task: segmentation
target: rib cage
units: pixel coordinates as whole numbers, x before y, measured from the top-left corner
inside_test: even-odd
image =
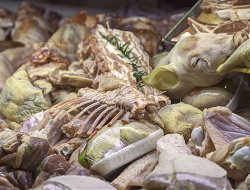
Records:
[[[107,29],[102,26],[98,26],[96,30],[96,34],[88,34],[78,47],[78,55],[79,61],[82,65],[84,70],[88,77],[95,79],[91,86],[95,88],[83,88],[78,91],[78,98],[76,98],[62,102],[52,107],[50,111],[53,116],[61,113],[59,120],[75,109],[80,109],[80,113],[73,118],[70,122],[62,127],[63,132],[69,137],[76,137],[85,133],[88,135],[93,135],[105,125],[109,121],[108,125],[112,126],[118,118],[124,122],[129,123],[130,118],[140,119],[141,118],[150,119],[163,128],[163,124],[158,114],[158,110],[164,106],[170,104],[169,98],[160,94],[163,93],[156,88],[146,85],[141,88],[145,93],[140,92],[137,87],[137,83],[132,66],[127,62],[131,62],[128,58],[119,56],[121,54],[115,46],[102,37],[102,35],[116,36],[117,40],[123,45],[128,41],[130,53],[129,57],[139,57],[137,64],[142,71],[150,73],[152,69],[150,66],[150,59],[146,52],[144,52],[139,40],[135,37],[133,33],[124,31]],[[74,127],[77,120],[84,114],[89,114],[79,127]],[[87,131],[85,128],[88,123],[92,123],[90,128]],[[61,112],[67,109],[70,109],[63,114]]]
[[[68,136],[72,137],[80,135],[85,127],[89,120],[98,115],[91,127],[88,131],[87,135],[95,134],[96,131],[101,129],[108,119],[113,118],[108,125],[112,126],[118,118],[124,122],[128,123],[131,117],[139,119],[147,117],[151,119],[156,123],[161,126],[163,126],[163,124],[157,113],[161,105],[165,105],[169,104],[166,98],[154,98],[160,102],[153,101],[153,99],[149,98],[144,94],[128,85],[121,85],[120,87],[111,91],[103,92],[99,92],[98,90],[89,88],[83,88],[79,90],[78,94],[79,98],[75,98],[70,100],[67,100],[56,105],[51,108],[51,114],[54,116],[58,114],[71,106],[75,106],[60,116],[58,119],[62,119],[64,116],[77,108],[84,106],[78,115],[75,116],[63,129]],[[91,112],[78,130],[73,129],[73,123],[81,116],[87,112]]]

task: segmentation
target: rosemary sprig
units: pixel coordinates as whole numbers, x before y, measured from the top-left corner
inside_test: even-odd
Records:
[[[111,37],[101,34],[102,37],[108,41],[106,42],[108,42],[117,47],[117,49],[121,51],[122,55],[120,54],[116,54],[122,58],[126,58],[130,60],[132,62],[128,63],[132,66],[133,71],[133,75],[136,79],[137,87],[143,94],[144,92],[141,88],[146,85],[143,85],[139,82],[142,80],[142,76],[147,76],[148,74],[148,73],[143,71],[138,68],[142,67],[138,65],[137,66],[138,60],[140,57],[141,56],[136,57],[134,56],[130,57],[130,53],[132,52],[133,48],[130,49],[129,46],[129,41],[128,41],[123,44],[118,42],[116,36]]]

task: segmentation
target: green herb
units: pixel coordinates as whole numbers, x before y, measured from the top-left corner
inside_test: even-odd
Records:
[[[146,85],[142,85],[140,82],[143,76],[147,76],[148,74],[148,73],[138,69],[142,66],[137,65],[138,61],[138,60],[140,57],[141,56],[136,57],[134,56],[130,57],[130,53],[132,52],[133,48],[130,49],[129,46],[129,41],[128,41],[123,44],[118,42],[116,36],[111,37],[101,34],[103,38],[107,40],[107,42],[108,42],[117,47],[117,49],[121,51],[122,55],[120,54],[117,55],[121,57],[122,58],[126,58],[130,60],[132,62],[128,63],[132,66],[133,71],[133,75],[136,79],[137,87],[143,94],[144,92],[141,88]]]
[[[80,152],[78,158],[78,162],[85,168],[89,169],[90,166],[89,165],[86,159],[85,160],[87,150],[87,146],[89,141],[92,137],[91,134],[86,140],[82,147],[81,146]]]

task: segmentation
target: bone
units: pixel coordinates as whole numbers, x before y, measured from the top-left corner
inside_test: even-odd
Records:
[[[94,102],[93,100],[89,100],[84,102],[83,102],[77,105],[70,109],[61,116],[57,118],[60,120],[66,115],[72,111],[86,104]],[[69,106],[75,105],[73,104]]]
[[[86,125],[89,121],[97,112],[106,107],[107,107],[107,104],[103,105],[94,110],[86,119],[80,127],[77,133],[80,131],[81,134],[83,130]],[[87,131],[87,136],[89,134]]]
[[[79,117],[80,116],[88,110],[91,109],[91,108],[101,104],[100,102],[95,102],[97,103],[94,103],[88,106],[77,115],[74,119]],[[80,129],[84,127],[81,126],[77,132],[77,133],[75,134],[80,135],[83,129]],[[73,122],[72,123],[73,125]]]
[[[76,98],[74,98],[63,101],[51,107],[52,110],[61,106],[62,105],[63,105],[68,102],[70,102],[76,99],[80,99],[78,97]]]
[[[71,99],[71,102],[69,99],[69,101],[67,100],[62,102],[62,103],[58,109],[53,109],[53,106],[50,112],[54,117],[63,110],[66,109],[71,106],[84,100],[81,98],[73,98],[75,99]]]
[[[241,44],[242,44],[249,39],[249,37],[248,33],[240,31],[235,33],[233,38],[234,42],[234,43],[237,49]]]
[[[117,114],[108,124],[109,127],[114,126],[112,125],[116,122],[117,118],[118,120],[119,118],[124,112],[124,110],[120,110]]]
[[[81,116],[88,110],[93,107],[100,104],[101,103],[98,102],[91,104],[84,109],[72,119],[68,125],[69,128],[72,126],[76,119],[77,119]],[[77,134],[81,134],[82,133],[78,133],[79,131],[79,129],[77,133]],[[89,102],[91,101],[90,99]]]
[[[129,120],[130,112],[126,112],[126,113],[121,120],[121,121],[125,123],[129,123]]]
[[[98,130],[100,130],[108,119],[114,114],[112,113],[114,113],[118,110],[120,109],[118,108],[113,109],[111,112],[110,111],[108,115],[106,115],[106,116],[96,128]]]
[[[88,133],[93,133],[93,132],[96,127],[96,126],[100,120],[104,115],[106,113],[110,110],[116,108],[113,106],[109,106],[111,107],[107,107],[96,119],[89,130]]]

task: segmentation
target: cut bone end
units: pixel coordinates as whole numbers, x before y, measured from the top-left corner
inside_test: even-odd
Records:
[[[249,37],[247,33],[242,31],[238,31],[240,32],[236,32],[234,35],[233,40],[236,48],[237,48],[243,43],[247,40],[249,39]]]

